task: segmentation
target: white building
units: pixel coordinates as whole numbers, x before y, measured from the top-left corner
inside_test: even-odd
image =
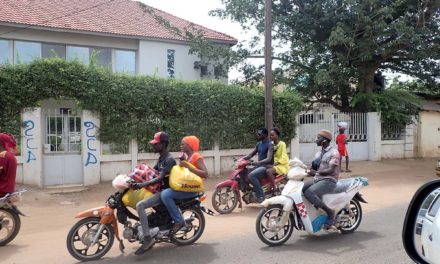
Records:
[[[55,56],[70,60],[76,59],[88,65],[94,55],[96,62],[117,72],[121,72],[187,80],[213,79],[215,74],[213,65],[194,55],[189,54],[190,46],[186,40],[159,23],[147,9],[169,22],[172,27],[181,31],[192,30],[202,32],[204,38],[215,44],[229,47],[238,43],[235,38],[190,22],[157,9],[151,8],[137,2],[128,0],[1,0],[0,5],[0,64],[11,63],[27,63],[38,58],[47,58]],[[41,186],[75,184],[97,184],[108,175],[114,176],[114,172],[126,172],[134,163],[138,162],[137,153],[134,159],[130,154],[115,157],[105,157],[101,159],[101,144],[95,136],[99,121],[86,110],[75,114],[73,101],[43,101],[41,108],[22,114],[25,125],[22,135],[22,155],[19,159],[18,181]],[[137,145],[131,141],[130,148],[131,153],[137,152]],[[100,163],[107,160],[120,162],[106,166]]]

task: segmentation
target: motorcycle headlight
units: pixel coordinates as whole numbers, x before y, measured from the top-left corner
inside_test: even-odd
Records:
[[[116,208],[117,203],[115,197],[111,196],[107,201],[108,206],[111,208]]]

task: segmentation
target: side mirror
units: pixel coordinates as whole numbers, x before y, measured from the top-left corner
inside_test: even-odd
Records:
[[[404,223],[402,236],[404,248],[411,259],[417,263],[426,264],[440,263],[440,184],[440,180],[434,180],[425,184],[419,188],[412,199],[408,208]]]

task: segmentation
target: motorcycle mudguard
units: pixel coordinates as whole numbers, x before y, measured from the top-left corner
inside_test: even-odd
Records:
[[[107,206],[102,206],[90,209],[80,212],[75,215],[75,218],[97,217],[100,217],[100,224],[111,224],[115,233],[116,239],[120,240],[117,222],[114,213],[114,209],[110,208]]]
[[[226,180],[217,184],[215,188],[218,189],[216,188],[228,187],[232,187],[230,188],[234,191],[238,191],[239,190],[238,186],[238,182],[234,180],[229,179],[227,180]]]
[[[12,208],[12,209],[16,214],[21,215],[26,217],[30,215],[28,215],[23,213],[19,210],[17,206],[13,205]]]
[[[75,218],[82,218],[91,217],[95,216],[96,217],[101,215],[106,207],[104,206],[100,206],[95,208],[89,209],[85,211],[80,212],[75,215]]]
[[[364,203],[368,203],[362,196],[359,192],[357,193],[356,194],[354,198],[360,202]]]

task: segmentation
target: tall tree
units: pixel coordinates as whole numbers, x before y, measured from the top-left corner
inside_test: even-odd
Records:
[[[300,91],[310,103],[318,102],[330,104],[341,110],[351,110],[354,104],[356,110],[371,110],[372,106],[368,104],[368,96],[376,92],[378,87],[377,77],[378,71],[391,71],[416,77],[427,84],[437,87],[440,77],[440,0],[283,0],[273,0],[273,24],[274,54],[274,59],[280,60],[280,70],[273,72],[283,75],[274,79]],[[225,8],[212,11],[211,15],[239,22],[245,28],[257,28],[258,35],[252,40],[254,44],[258,42],[264,31],[264,0],[221,0]],[[246,56],[260,56],[262,52],[258,45],[250,45],[250,50],[239,53]],[[259,68],[245,67],[246,76],[253,81],[262,75],[251,75],[251,71]]]

